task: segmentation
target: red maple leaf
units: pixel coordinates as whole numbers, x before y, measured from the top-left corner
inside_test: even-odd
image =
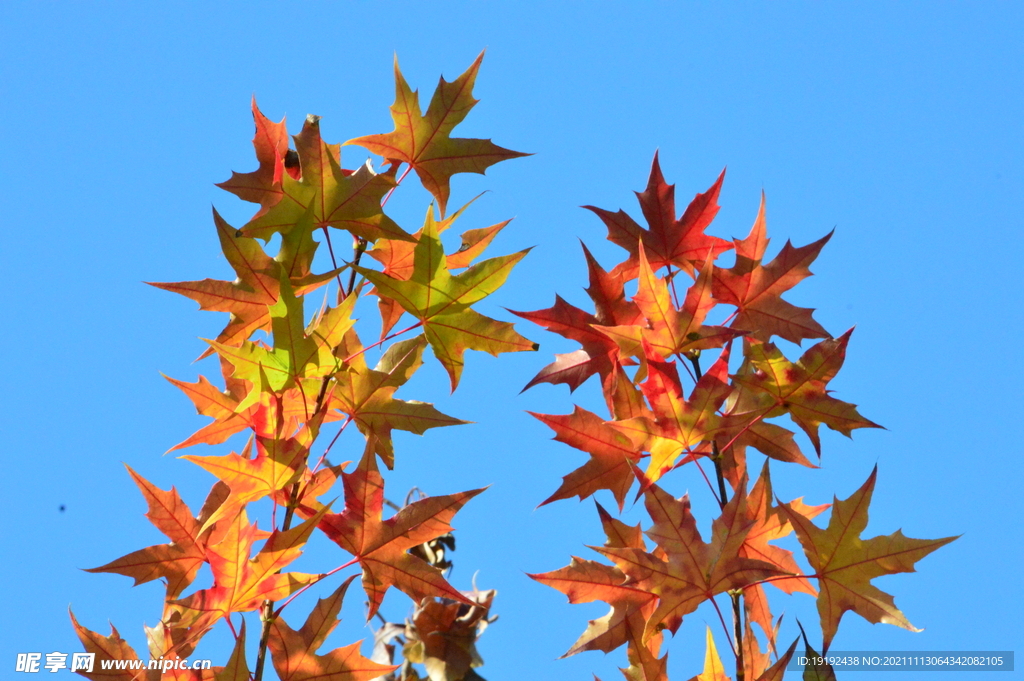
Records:
[[[362,583],[369,599],[368,619],[376,613],[388,588],[393,585],[418,602],[425,597],[440,596],[468,604],[472,603],[444,579],[440,569],[407,552],[412,548],[452,531],[449,521],[468,500],[484,490],[480,489],[454,494],[427,498],[411,503],[386,521],[382,519],[384,481],[377,468],[374,446],[371,440],[355,472],[342,474],[345,493],[345,508],[342,513],[325,515],[319,525],[326,535],[358,560],[363,570]]]
[[[762,266],[762,260],[769,241],[766,235],[765,203],[763,193],[758,215],[749,235],[744,240],[735,240],[736,262],[731,269],[715,271],[713,294],[719,301],[739,308],[731,327],[743,330],[752,337],[765,341],[776,335],[799,344],[803,338],[829,338],[828,332],[812,318],[813,309],[797,307],[781,299],[781,294],[812,274],[808,267],[831,237],[831,232],[821,239],[806,246],[795,248],[789,241],[771,263]]]
[[[706,193],[698,193],[679,219],[675,215],[674,185],[668,185],[664,180],[656,151],[647,188],[636,194],[649,228],[644,229],[622,210],[615,213],[592,206],[583,206],[602,218],[609,231],[608,239],[630,252],[630,259],[616,269],[634,279],[638,264],[639,245],[643,245],[652,269],[674,266],[693,274],[696,266],[731,248],[727,241],[703,233],[718,212],[717,200],[724,177],[724,170]]]

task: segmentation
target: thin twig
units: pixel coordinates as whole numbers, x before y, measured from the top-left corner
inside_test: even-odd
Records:
[[[332,269],[338,269],[337,262],[334,252],[328,227],[326,225],[322,227],[325,235],[325,239],[329,252],[332,264]],[[341,279],[340,272],[335,276],[339,287],[339,291],[344,292]]]
[[[253,677],[254,681],[262,681],[262,677],[265,666],[270,630],[275,617],[272,600],[265,600],[261,607],[261,616],[262,626],[260,640],[258,648],[256,664]],[[289,491],[289,500],[282,526],[282,531],[286,531],[290,528],[300,490],[300,482],[294,482]]]
[[[344,298],[348,297],[354,289],[357,270],[360,260],[368,245],[367,240],[361,237],[357,237],[354,242],[353,246],[354,256],[353,261],[350,266],[351,270],[347,290],[343,289]]]
[[[732,603],[735,637],[738,644],[736,647],[736,681],[745,681],[745,667],[743,646],[742,605],[741,603],[742,593],[741,589],[730,592]]]

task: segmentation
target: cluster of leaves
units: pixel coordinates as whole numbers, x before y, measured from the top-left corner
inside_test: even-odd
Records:
[[[213,212],[221,248],[238,278],[154,284],[197,301],[201,309],[231,313],[227,324],[202,356],[217,355],[224,390],[202,377],[193,383],[171,379],[212,422],[172,449],[220,444],[239,432],[251,432],[242,452],[216,456],[182,456],[218,478],[197,516],[173,488],[166,492],[128,469],[147,501],[149,519],[170,542],[141,549],[90,571],[128,575],[138,584],[162,578],[167,592],[158,624],[145,628],[151,660],[190,658],[201,638],[223,620],[237,641],[227,665],[208,670],[103,670],[102,661],[139,659],[115,629],[106,637],[72,621],[86,649],[98,657],[91,679],[261,681],[268,657],[281,681],[419,678],[408,662],[423,662],[431,681],[478,680],[475,640],[487,622],[494,591],[461,593],[444,578],[443,545],[453,548],[450,523],[456,512],[482,489],[418,499],[385,520],[384,480],[376,461],[394,467],[393,429],[420,434],[431,428],[463,423],[426,403],[394,397],[421,365],[428,345],[447,372],[452,390],[459,384],[466,349],[500,353],[537,349],[508,324],[482,315],[471,307],[499,288],[525,252],[475,262],[506,223],[464,232],[460,251],[446,256],[439,236],[465,209],[446,216],[452,174],[483,171],[495,162],[524,155],[479,139],[452,138],[451,133],[476,103],[472,91],[482,55],[456,81],[440,82],[425,113],[396,65],[395,131],[348,140],[384,158],[378,170],[369,162],[353,170],[342,166],[341,145],[322,141],[318,116],[309,116],[291,148],[284,123],[267,120],[253,102],[257,171],[236,174],[219,186],[260,208],[239,230]],[[394,624],[380,638],[383,659],[365,659],[355,644],[318,654],[335,625],[351,576],[328,597],[319,601],[298,631],[290,627],[282,613],[299,594],[351,566],[360,568],[370,617],[376,615],[391,586],[413,598],[416,614],[402,630],[405,664],[397,675],[393,655]],[[389,197],[412,169],[435,199],[420,230],[410,234],[383,211]],[[286,570],[316,533],[342,548],[340,563],[316,575]],[[363,455],[350,473],[326,458],[341,432],[353,422],[365,438]],[[376,297],[383,320],[379,340],[365,347],[356,330],[355,305],[368,294]],[[259,642],[253,671],[246,660],[246,613],[258,613]],[[338,265],[331,240],[338,230],[354,243],[352,261]],[[248,517],[251,503],[272,507],[269,532]],[[314,255],[323,241],[330,247],[331,269],[314,273]],[[337,512],[323,500],[341,479],[345,507]],[[323,302],[309,319],[305,296],[324,286]],[[188,592],[203,565],[209,566],[213,584]],[[390,342],[377,366],[369,367],[364,352]],[[279,236],[280,249],[272,257],[260,243]],[[407,328],[392,330],[406,313],[415,319]],[[380,263],[380,270],[364,266],[363,253]],[[336,281],[335,305],[327,304]]]
[[[876,576],[913,571],[916,561],[955,538],[924,540],[906,538],[901,532],[862,540],[876,472],[850,498],[833,502],[827,529],[810,522],[831,505],[809,506],[799,498],[784,504],[773,495],[769,461],[814,467],[793,435],[777,418],[787,417],[809,438],[817,457],[821,457],[820,424],[849,436],[854,429],[879,426],[862,416],[854,405],[832,397],[828,385],[842,367],[852,330],[833,338],[813,317],[812,310],[788,303],[782,295],[812,273],[808,268],[832,234],[803,247],[786,246],[768,263],[764,196],[749,236],[730,242],[705,233],[717,212],[724,173],[677,218],[673,186],[665,183],[656,154],[646,190],[637,193],[646,228],[626,214],[588,206],[607,226],[609,240],[626,250],[628,256],[608,272],[584,246],[594,312],[587,312],[558,297],[549,309],[514,313],[582,345],[580,350],[558,356],[526,385],[567,384],[572,392],[593,375],[599,379],[610,418],[606,419],[578,406],[566,415],[532,414],[555,432],[555,439],[590,455],[588,462],[570,473],[545,503],[609,490],[621,510],[635,481],[651,522],[644,532],[615,518],[599,504],[597,508],[606,537],[603,547],[590,547],[610,563],[574,557],[567,567],[531,577],[565,593],[572,603],[603,601],[612,606],[608,614],[592,622],[566,655],[588,650],[611,651],[626,643],[629,666],[623,672],[629,681],[664,681],[668,654],[659,657],[664,630],[676,633],[683,619],[707,601],[716,609],[735,661],[735,679],[781,680],[798,641],[779,656],[777,645],[781,620],[773,617],[765,584],[785,592],[815,594],[823,636],[821,651],[827,652],[844,613],[851,610],[873,623],[883,622],[915,630],[890,597],[870,583]],[[699,533],[688,496],[676,499],[658,484],[678,468],[711,491],[720,511],[707,542]],[[720,681],[727,678],[709,628],[705,669],[696,679]],[[773,543],[795,532],[812,570],[804,572],[790,551]],[[794,363],[772,341],[775,336],[795,344],[819,338]],[[766,456],[761,472],[751,475],[747,461],[751,448]],[[832,678],[833,670],[825,666],[807,669],[805,678]],[[728,626],[717,597],[723,595],[731,603],[732,625]],[[718,260],[732,251],[732,267],[720,267]],[[713,310],[723,321],[707,324]],[[690,376],[687,391],[679,366]]]

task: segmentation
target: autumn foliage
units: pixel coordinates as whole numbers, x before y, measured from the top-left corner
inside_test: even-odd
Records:
[[[200,352],[220,365],[218,381],[169,379],[209,421],[171,450],[224,443],[240,432],[249,436],[236,453],[181,456],[216,479],[201,509],[189,509],[175,489],[163,490],[128,468],[148,507],[147,519],[169,539],[90,570],[130,576],[136,584],[161,579],[167,588],[158,624],[146,628],[149,659],[186,659],[213,627],[227,627],[236,643],[221,665],[208,670],[99,670],[88,678],[146,681],[261,681],[274,669],[281,681],[399,679],[480,680],[476,639],[493,619],[494,591],[460,592],[447,581],[454,515],[482,489],[392,503],[385,495],[384,472],[402,464],[391,437],[396,429],[413,433],[464,423],[427,403],[395,397],[431,353],[457,389],[467,349],[499,354],[538,349],[510,323],[485,316],[472,307],[502,286],[526,251],[483,259],[483,253],[508,222],[465,230],[459,250],[446,254],[440,238],[470,207],[449,211],[452,176],[525,155],[482,140],[451,136],[476,103],[472,93],[482,55],[454,82],[440,81],[425,111],[395,63],[394,131],[349,139],[382,160],[344,168],[340,146],[321,139],[319,116],[309,116],[294,139],[253,105],[257,170],[234,174],[218,186],[259,207],[246,224],[231,226],[214,210],[216,236],[236,278],[152,284],[191,298],[204,310],[229,313],[226,325]],[[811,467],[821,455],[820,425],[845,434],[876,425],[827,388],[843,364],[851,331],[835,337],[782,295],[810,274],[809,267],[831,235],[799,248],[788,243],[768,262],[764,201],[747,238],[731,241],[709,235],[725,173],[677,217],[673,186],[665,183],[656,155],[647,188],[638,194],[644,225],[627,214],[588,206],[626,256],[609,271],[584,247],[593,312],[556,297],[552,308],[514,314],[579,343],[581,349],[558,356],[527,384],[601,385],[608,417],[577,407],[565,415],[534,414],[558,440],[589,455],[543,503],[609,492],[621,512],[634,485],[650,520],[644,532],[596,505],[606,542],[594,550],[601,560],[574,557],[566,568],[530,576],[579,602],[604,601],[611,611],[590,624],[566,654],[626,647],[627,680],[666,680],[664,637],[707,600],[719,611],[737,679],[781,679],[797,643],[780,652],[780,626],[769,604],[769,588],[816,595],[826,652],[845,612],[913,630],[890,596],[870,584],[876,576],[913,570],[915,562],[952,539],[920,540],[894,535],[862,540],[876,472],[848,499],[834,501],[825,530],[811,521],[829,508],[775,498],[769,464],[790,463]],[[363,656],[357,643],[322,652],[354,577],[360,576],[368,618],[380,619],[372,659]],[[384,211],[390,197],[412,170],[434,199],[420,227],[401,226]],[[708,538],[701,536],[688,497],[675,498],[661,487],[670,474],[707,486],[721,510]],[[102,636],[71,617],[81,641],[99,661],[141,659],[115,629]],[[314,574],[289,569],[310,541],[336,544],[339,560]],[[411,615],[404,623],[384,622],[378,610],[392,587],[413,599]],[[339,456],[357,461],[334,466],[329,458],[340,433],[352,425],[364,436],[365,448]],[[379,335],[370,340],[354,313],[365,297],[372,296],[380,313]],[[725,679],[726,671],[709,630],[702,679]],[[324,587],[324,596],[305,617],[290,604],[310,587]],[[809,572],[775,541],[794,533],[805,551]],[[794,362],[772,340],[814,341]],[[798,444],[790,422],[812,443],[813,455]],[[747,467],[753,451],[767,457],[760,469]],[[378,348],[384,353],[372,368],[365,353]],[[212,582],[195,583],[205,565]]]
[[[446,255],[439,237],[466,209],[447,214],[452,174],[483,171],[496,162],[524,155],[481,140],[450,136],[477,101],[471,95],[482,55],[457,80],[440,82],[425,114],[396,65],[395,132],[348,140],[383,157],[379,169],[368,163],[350,170],[342,165],[341,145],[322,140],[319,117],[309,115],[291,147],[284,122],[273,123],[254,104],[256,171],[234,174],[220,187],[260,207],[247,223],[235,228],[214,212],[213,219],[223,253],[237,278],[153,284],[196,300],[202,310],[230,313],[226,326],[201,354],[218,356],[223,390],[202,376],[194,383],[169,378],[210,421],[171,450],[223,443],[236,433],[250,433],[242,451],[216,456],[183,455],[217,479],[199,513],[188,508],[175,490],[165,491],[128,469],[149,505],[148,518],[170,541],[136,551],[93,570],[130,576],[138,584],[162,578],[167,589],[159,625],[146,629],[150,659],[188,659],[204,635],[223,621],[237,641],[227,664],[208,670],[100,671],[101,661],[139,659],[115,629],[106,637],[73,623],[88,652],[96,652],[98,663],[90,678],[260,681],[271,664],[282,681],[361,681],[378,678],[419,679],[414,663],[421,663],[430,678],[451,681],[479,678],[475,641],[489,621],[494,591],[459,592],[445,578],[454,515],[482,489],[412,500],[386,518],[385,484],[378,461],[388,470],[397,465],[392,436],[395,429],[414,433],[464,423],[429,404],[394,396],[422,364],[427,347],[448,373],[452,390],[459,385],[466,349],[498,354],[538,348],[507,323],[479,314],[472,306],[499,288],[525,252],[481,260],[484,250],[507,223],[465,231],[460,251]],[[392,587],[413,599],[414,615],[405,625],[386,623],[378,631],[374,661],[362,656],[358,643],[324,653],[318,651],[333,628],[352,575],[316,606],[299,629],[293,629],[293,598],[348,568],[361,572],[369,620]],[[420,229],[404,230],[384,210],[387,200],[412,170],[435,199]],[[314,575],[288,570],[314,536],[336,544],[339,562]],[[377,298],[383,321],[379,338],[366,345],[356,331],[355,304],[367,295]],[[367,443],[350,470],[327,459],[339,434],[354,424]],[[248,517],[251,504],[273,504],[269,530]],[[332,262],[328,271],[314,272],[314,257],[325,242]],[[245,640],[257,626],[258,651],[252,666],[246,656]],[[201,566],[209,565],[213,584],[193,585]],[[366,350],[386,347],[376,367],[367,364]],[[354,243],[350,261],[339,261],[337,244]],[[273,256],[262,246],[278,234],[280,247]],[[336,496],[343,491],[342,509],[322,500]],[[402,667],[394,664],[397,643],[403,644]],[[307,296],[323,288],[315,303],[307,307]],[[409,326],[392,330],[405,316]]]
[[[879,427],[849,403],[833,397],[828,385],[842,367],[852,330],[833,338],[813,317],[812,310],[788,303],[781,296],[811,274],[809,267],[832,235],[798,248],[787,242],[773,260],[765,261],[768,244],[764,196],[749,235],[732,243],[705,233],[717,213],[724,172],[677,217],[673,186],[665,183],[656,154],[646,189],[637,193],[646,228],[627,214],[588,206],[606,225],[609,240],[626,250],[625,259],[606,271],[584,245],[593,312],[582,310],[557,297],[552,308],[515,313],[581,345],[579,350],[558,356],[526,385],[567,384],[572,392],[593,376],[600,384],[609,415],[607,419],[578,406],[565,415],[532,414],[555,432],[555,439],[590,455],[544,503],[610,491],[621,511],[635,482],[650,520],[647,530],[624,524],[597,504],[606,542],[591,548],[608,562],[574,557],[567,567],[530,577],[565,593],[572,603],[603,601],[612,609],[590,624],[566,655],[588,650],[610,651],[626,644],[629,666],[622,671],[630,681],[666,680],[667,654],[660,656],[664,632],[676,633],[683,619],[706,601],[716,608],[735,662],[724,666],[709,629],[702,681],[726,679],[727,668],[740,680],[781,680],[798,641],[779,654],[780,619],[773,618],[766,584],[787,594],[800,592],[816,596],[824,639],[820,651],[827,652],[845,612],[852,611],[869,620],[915,629],[888,595],[869,583],[877,576],[914,570],[916,561],[955,538],[913,540],[898,533],[862,540],[876,471],[851,498],[834,501],[826,530],[811,521],[830,507],[776,499],[771,487],[770,463],[815,467],[785,421],[800,429],[821,457],[820,425],[850,436],[854,429]],[[699,533],[688,496],[676,499],[659,485],[668,475],[690,475],[686,484],[707,487],[719,507],[708,542]],[[795,532],[812,570],[803,572],[791,552],[771,543]],[[772,340],[776,337],[792,343],[818,339],[793,362]],[[755,450],[766,457],[760,470],[748,468],[748,456]],[[833,672],[826,666],[808,672],[828,679]],[[728,268],[717,262],[725,255],[733,261]]]

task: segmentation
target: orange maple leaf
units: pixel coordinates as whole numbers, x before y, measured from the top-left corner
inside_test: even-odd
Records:
[[[134,670],[122,669],[105,670],[102,663],[113,660],[124,660],[139,661],[138,655],[128,643],[121,638],[117,629],[111,624],[111,634],[105,637],[79,624],[69,607],[69,614],[76,632],[86,651],[95,655],[93,673],[78,672],[87,678],[99,681],[146,681],[148,675],[145,669]]]
[[[761,265],[769,240],[766,235],[765,205],[763,192],[758,215],[749,235],[744,240],[735,240],[736,262],[731,269],[715,271],[712,295],[721,302],[735,306],[739,309],[731,327],[744,330],[752,337],[765,341],[776,335],[799,344],[803,338],[827,338],[829,333],[812,318],[813,309],[797,307],[781,299],[780,295],[811,274],[808,267],[831,237],[832,233],[809,245],[796,248],[788,241],[773,261],[766,265]]]
[[[577,406],[571,415],[550,415],[527,412],[555,431],[555,440],[588,453],[591,458],[584,465],[565,476],[561,485],[554,493],[539,505],[543,506],[556,500],[577,496],[582,500],[601,489],[606,489],[612,492],[621,510],[627,493],[635,478],[631,466],[640,460],[641,454],[633,445],[628,438],[595,414]]]
[[[643,639],[646,622],[655,609],[656,595],[627,582],[627,576],[619,568],[572,556],[570,565],[547,573],[527,575],[533,579],[565,593],[571,603],[604,601],[612,607],[604,617],[590,621],[587,629],[563,657],[569,656],[586,650],[600,650],[607,653],[625,643],[629,644],[631,657],[640,648],[646,649],[649,656],[655,655],[660,645],[660,635],[656,635],[644,644]],[[596,504],[607,539],[605,546],[612,549],[627,548],[642,551],[646,549],[639,526],[629,526],[611,517],[601,506]]]
[[[675,362],[663,362],[659,353],[644,338],[643,345],[647,363],[647,377],[640,387],[651,406],[652,415],[611,422],[609,426],[626,435],[635,446],[650,452],[651,458],[646,473],[646,484],[657,480],[676,465],[678,458],[685,452],[694,452],[693,447],[712,438],[719,425],[720,418],[716,413],[732,389],[728,383],[728,350],[724,351],[712,367],[700,378],[688,399],[684,397]]]
[[[867,526],[868,510],[876,479],[877,465],[864,484],[850,497],[841,501],[835,498],[828,528],[821,529],[812,524],[809,519],[790,504],[780,506],[794,528],[819,583],[817,605],[823,633],[823,653],[827,652],[844,613],[851,610],[873,623],[881,622],[895,625],[911,631],[918,631],[895,606],[893,597],[872,585],[870,580],[883,575],[915,571],[914,564],[930,553],[958,538],[952,537],[930,540],[907,538],[898,530],[891,535],[862,540],[860,536]]]
[[[265,117],[257,106],[254,95],[251,106],[256,130],[252,141],[259,164],[257,171],[245,173],[232,172],[231,179],[215,185],[249,202],[258,203],[263,207],[268,207],[280,201],[282,195],[280,184],[287,165],[292,165],[293,177],[298,175],[297,159],[293,159],[293,163],[288,164],[288,137],[285,119],[276,124]]]
[[[648,639],[663,627],[676,632],[684,616],[696,610],[699,604],[721,593],[786,573],[771,564],[741,556],[740,551],[752,524],[746,519],[745,494],[738,491],[723,510],[723,515],[714,521],[712,542],[708,544],[702,540],[690,508],[689,497],[676,499],[653,483],[645,493],[646,508],[655,524],[646,533],[658,545],[661,556],[636,548],[593,548],[609,558],[629,577],[628,584],[659,596],[659,606],[648,620],[644,636]]]
[[[828,394],[827,384],[839,371],[845,359],[846,348],[852,333],[851,329],[838,338],[823,340],[808,349],[795,364],[789,361],[773,343],[753,343],[747,350],[745,363],[734,377],[733,384],[739,388],[736,402],[728,407],[734,425],[740,430],[746,428],[738,426],[739,422],[755,425],[764,419],[787,414],[810,438],[819,457],[821,450],[818,426],[822,423],[850,438],[852,430],[865,427],[878,428],[882,427],[858,414],[855,405],[835,399]],[[774,448],[769,447],[765,453],[771,456]]]
[[[365,681],[383,676],[397,667],[390,665],[382,665],[365,658],[359,652],[360,642],[336,649],[324,655],[316,652],[339,622],[338,616],[345,593],[354,576],[348,579],[327,598],[319,600],[301,628],[297,631],[290,628],[281,615],[276,616],[270,627],[268,642],[274,667],[281,681]]]
[[[274,530],[254,558],[249,558],[258,533],[255,523],[250,524],[244,508],[226,524],[228,528],[221,541],[207,548],[207,557],[214,579],[214,586],[196,592],[173,603],[179,608],[182,614],[179,626],[193,625],[198,622],[209,625],[232,613],[256,610],[267,600],[274,601],[286,597],[300,588],[319,579],[318,575],[280,572],[301,554],[301,550],[327,507],[299,526],[284,531]]]
[[[206,558],[206,547],[211,534],[203,526],[212,510],[195,518],[174,487],[169,491],[161,490],[126,465],[129,473],[142,492],[148,506],[147,518],[170,539],[171,543],[152,546],[133,552],[102,566],[85,570],[94,573],[115,573],[132,577],[137,585],[159,578],[167,579],[167,598],[176,598],[193,580]],[[206,506],[219,506],[223,500],[218,498],[219,490],[214,489]]]
[[[327,513],[318,525],[327,536],[359,561],[363,572],[362,583],[369,599],[368,619],[376,613],[388,588],[393,585],[418,602],[425,597],[442,596],[464,603],[472,603],[443,578],[442,571],[408,552],[409,549],[452,531],[449,522],[464,503],[484,490],[480,489],[454,494],[427,498],[411,503],[387,520],[382,519],[384,481],[377,467],[372,437],[356,470],[342,475],[345,494],[345,510],[340,514]]]
[[[437,200],[443,217],[450,191],[450,179],[453,174],[464,172],[484,173],[488,167],[503,160],[529,155],[500,147],[485,139],[450,138],[453,128],[462,122],[478,101],[471,94],[484,53],[482,51],[471,66],[451,84],[441,78],[425,114],[421,113],[418,92],[411,89],[400,71],[396,55],[395,61],[396,99],[390,110],[396,129],[390,133],[365,136],[349,140],[346,145],[359,145],[395,164],[405,162],[415,169],[423,185]]]

